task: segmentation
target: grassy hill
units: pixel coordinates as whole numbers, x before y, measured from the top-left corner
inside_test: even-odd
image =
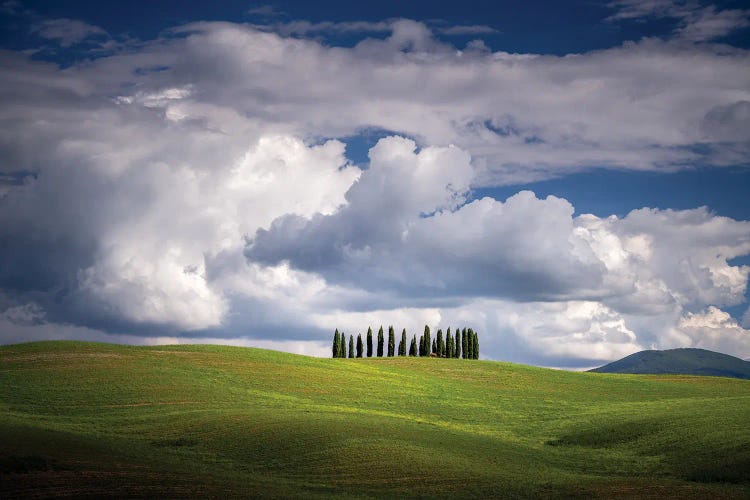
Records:
[[[136,347],[74,342],[44,342],[0,347],[0,496],[196,496],[376,496],[565,497],[582,495],[600,497],[748,498],[750,486],[750,382],[726,378],[669,376],[639,376],[565,372],[505,363],[446,359],[404,358],[352,360],[318,359],[264,350],[211,346]]]
[[[750,362],[728,355],[702,349],[687,348],[660,351],[656,350],[641,351],[628,356],[622,359],[592,370],[592,372],[609,373],[654,374],[677,374],[718,376],[750,379]]]

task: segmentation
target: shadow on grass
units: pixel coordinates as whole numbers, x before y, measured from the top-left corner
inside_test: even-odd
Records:
[[[56,462],[37,455],[27,455],[25,456],[16,456],[0,457],[0,473],[8,474],[11,473],[29,473],[38,471],[61,470]]]
[[[646,420],[631,421],[615,424],[608,424],[563,435],[556,439],[545,441],[548,446],[578,446],[592,448],[607,448],[629,443],[657,434],[662,428],[659,422]]]

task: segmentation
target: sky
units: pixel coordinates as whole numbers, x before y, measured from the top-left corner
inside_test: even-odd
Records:
[[[750,359],[750,314],[747,285],[750,268],[750,6],[743,2],[647,0],[580,1],[348,2],[149,1],[121,2],[0,1],[0,344],[59,338],[136,344],[213,343],[260,347],[328,357],[334,328],[354,335],[388,325],[418,336],[424,328],[472,327],[480,336],[482,358],[572,369],[591,368],[644,349],[699,347]]]

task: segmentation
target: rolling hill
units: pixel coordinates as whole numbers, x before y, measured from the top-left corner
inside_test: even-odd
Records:
[[[212,346],[174,346],[140,347],[76,342],[43,342],[0,347],[0,498],[81,496],[156,497],[397,497],[408,496],[453,497],[748,498],[750,486],[750,381],[714,377],[644,376],[566,372],[497,362],[418,358],[320,359],[258,349]]]
[[[728,355],[701,349],[687,348],[660,351],[656,350],[642,351],[590,371],[602,373],[653,374],[670,374],[703,375],[729,377],[745,379],[750,379],[750,362]]]

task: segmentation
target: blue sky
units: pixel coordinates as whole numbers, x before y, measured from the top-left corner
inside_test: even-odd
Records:
[[[1,2],[0,7],[0,96],[0,241],[0,343],[61,337],[133,343],[218,342],[324,355],[334,327],[353,333],[383,323],[417,332],[426,322],[435,328],[467,324],[482,333],[485,357],[571,368],[592,366],[647,348],[702,347],[750,358],[747,281],[750,269],[750,9],[741,2],[618,0],[607,2],[333,2],[144,2],[102,6],[101,2]]]
[[[42,17],[78,19],[103,28],[111,33],[145,39],[154,38],[167,28],[197,20],[247,22],[302,19],[313,22],[362,20],[376,22],[384,19],[401,17],[424,21],[442,21],[448,24],[487,25],[498,31],[481,37],[491,48],[513,52],[563,54],[610,48],[629,40],[637,40],[645,36],[668,36],[677,24],[676,19],[648,17],[620,23],[601,22],[617,10],[606,2],[594,2],[589,0],[560,2],[538,0],[525,2],[467,1],[461,3],[418,1],[346,2],[330,0],[316,2],[286,1],[271,3],[256,3],[244,1],[198,2],[164,1],[128,3],[103,7],[99,2],[74,0],[69,2],[31,1],[22,2],[23,6]],[[6,19],[3,24],[3,45],[8,46],[28,42],[24,24]],[[744,48],[748,48],[748,27],[726,34],[721,40]],[[712,3],[720,9],[742,9],[747,4],[736,0]],[[357,37],[338,40],[342,43],[356,43]],[[455,39],[460,43],[472,38],[464,36]]]

